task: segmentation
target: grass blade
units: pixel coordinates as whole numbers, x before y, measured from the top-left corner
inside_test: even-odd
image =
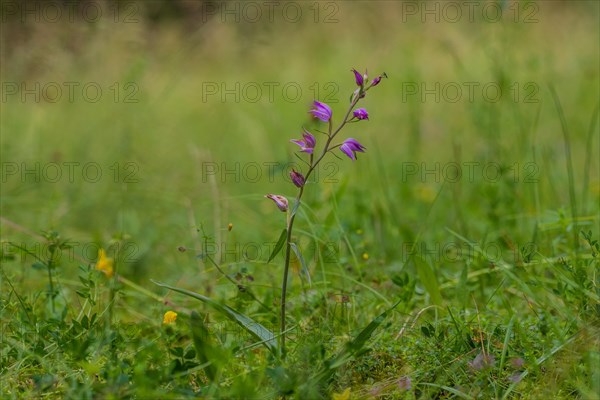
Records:
[[[554,87],[551,83],[549,87],[561,124],[563,135],[566,166],[569,185],[569,194],[571,210],[571,215],[573,222],[573,243],[574,249],[577,249],[579,244],[578,238],[577,217],[577,206],[575,190],[575,183],[571,150],[570,137],[570,133],[568,129],[566,120],[560,100]]]

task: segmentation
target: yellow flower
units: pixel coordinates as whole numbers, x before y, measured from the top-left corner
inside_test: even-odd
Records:
[[[163,324],[171,324],[175,322],[177,318],[177,313],[172,311],[167,311],[164,315],[163,320]]]
[[[367,261],[369,258],[369,254],[365,252],[365,253],[362,254],[362,256],[363,260]]]
[[[425,203],[430,203],[434,201],[437,194],[431,186],[424,184],[421,185],[416,187],[415,192],[415,196],[420,200]]]
[[[333,393],[333,400],[349,400],[350,398],[350,388],[346,388],[343,392],[339,394],[337,393]]]
[[[106,253],[104,249],[100,248],[98,254],[98,260],[96,264],[96,269],[102,272],[109,278],[113,277],[114,269],[113,270],[114,263],[114,259],[106,257]]]

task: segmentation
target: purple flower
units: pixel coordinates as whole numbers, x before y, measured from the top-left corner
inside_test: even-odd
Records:
[[[517,383],[521,381],[523,377],[522,378],[522,373],[516,372],[518,373],[514,373],[510,376],[509,376],[508,380],[513,383]]]
[[[300,187],[304,186],[305,182],[305,180],[304,176],[300,173],[292,169],[291,173],[290,171],[290,176],[292,181],[296,187],[300,188]]]
[[[488,354],[479,353],[472,361],[468,363],[471,368],[478,371],[489,368],[494,367],[495,359],[494,355]]]
[[[272,194],[268,194],[264,196],[274,201],[276,205],[280,210],[280,211],[285,212],[288,210],[288,200],[284,196]]]
[[[314,148],[316,144],[316,140],[314,136],[309,132],[305,129],[304,128],[303,139],[305,140],[292,140],[290,141],[294,143],[301,147],[301,152],[305,152],[311,154],[313,153]]]
[[[344,143],[340,146],[340,150],[345,154],[352,160],[356,160],[356,152],[363,152],[366,148],[359,143],[359,142],[352,138],[349,138],[344,141]]]
[[[352,70],[355,76],[356,85],[361,87],[364,85],[364,81],[366,77],[366,73],[364,78],[356,69],[354,69]]]
[[[325,122],[327,122],[331,119],[332,115],[332,111],[330,107],[326,104],[315,100],[313,104],[315,108],[309,111],[315,117]]]
[[[399,389],[402,390],[406,391],[411,390],[412,386],[412,383],[410,377],[406,376],[402,376],[404,377],[399,378],[397,382]]]
[[[367,110],[363,108],[358,108],[360,109],[356,109],[353,113],[354,117],[358,119],[359,120],[368,120],[368,114]]]
[[[514,358],[511,360],[511,364],[513,368],[522,368],[525,363],[525,361],[521,358]]]

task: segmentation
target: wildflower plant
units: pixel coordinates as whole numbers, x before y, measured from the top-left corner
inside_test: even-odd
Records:
[[[330,106],[325,103],[315,100],[309,113],[315,118],[326,124],[326,129],[320,132],[323,136],[318,137],[304,128],[300,138],[290,140],[298,149],[299,157],[303,157],[308,167],[305,174],[294,169],[290,173],[291,182],[298,190],[294,201],[290,202],[285,196],[278,194],[269,194],[265,195],[280,212],[286,213],[286,226],[267,262],[271,262],[285,247],[284,265],[279,316],[279,343],[276,334],[249,316],[202,294],[164,283],[152,281],[159,286],[186,295],[201,301],[242,328],[280,360],[285,360],[286,324],[286,302],[291,254],[293,250],[300,259],[301,257],[298,247],[292,240],[294,222],[309,178],[322,161],[328,154],[338,150],[352,160],[356,162],[358,153],[365,153],[367,149],[355,138],[342,138],[340,133],[347,124],[370,119],[366,108],[357,108],[358,103],[364,98],[369,90],[380,83],[385,73],[370,81],[366,73],[362,74],[352,69],[355,75],[357,88],[350,97],[350,104],[340,120],[334,125],[334,113]],[[327,360],[314,376],[306,383],[307,387],[322,387],[331,377],[337,368],[359,353],[374,331],[396,306],[398,301],[370,323],[339,352]],[[256,301],[265,309],[270,311],[269,307],[262,303],[249,289],[238,284],[224,273],[216,262],[206,254],[206,259],[233,284]],[[195,348],[203,361],[209,360],[207,347],[198,342]],[[199,318],[192,318],[192,332],[205,331]],[[165,314],[164,321],[168,325],[173,316]],[[216,376],[213,372],[205,371],[211,380]]]
[[[286,320],[286,299],[291,252],[297,252],[297,247],[292,240],[292,235],[295,218],[300,206],[306,183],[312,174],[328,153],[338,149],[353,161],[357,161],[357,153],[364,153],[367,149],[357,139],[349,138],[341,141],[340,132],[349,122],[358,122],[369,118],[368,111],[364,108],[356,108],[357,104],[365,97],[368,91],[380,83],[385,74],[378,76],[370,82],[367,73],[362,74],[353,68],[357,88],[350,97],[350,105],[336,127],[334,123],[332,108],[325,103],[315,100],[312,108],[309,112],[315,118],[327,124],[326,131],[322,132],[324,136],[320,141],[309,130],[303,129],[302,139],[294,139],[290,141],[300,147],[299,153],[306,153],[305,158],[308,168],[305,176],[295,170],[291,170],[290,177],[292,182],[298,189],[292,209],[288,209],[288,200],[280,195],[269,194],[265,196],[274,201],[279,210],[289,212],[285,234],[285,258],[282,284],[281,288],[280,333],[280,346],[281,354],[285,356]],[[319,143],[323,143],[318,151]]]

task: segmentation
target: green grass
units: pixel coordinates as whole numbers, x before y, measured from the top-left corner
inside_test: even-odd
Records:
[[[94,23],[48,24],[8,22],[2,26],[2,83],[97,82],[104,91],[98,103],[86,102],[78,91],[73,101],[21,101],[20,94],[3,99],[0,117],[2,174],[1,205],[1,301],[0,398],[328,398],[351,387],[351,398],[595,399],[600,393],[599,205],[600,197],[598,114],[598,5],[594,2],[537,2],[536,22],[422,22],[416,17],[402,22],[402,2],[339,4],[336,24],[301,22],[222,23],[216,18],[204,24],[168,18],[157,21],[140,11],[139,23],[115,24],[106,18]],[[358,138],[368,149],[356,162],[331,156],[308,189],[293,232],[310,272],[310,286],[297,259],[292,262],[288,318],[288,357],[283,364],[240,326],[203,302],[152,284],[151,279],[205,295],[277,333],[283,254],[267,262],[286,220],[263,195],[274,192],[293,198],[294,190],[281,167],[297,160],[290,139],[299,138],[302,127],[319,128],[307,115],[316,81],[321,101],[335,88],[334,117],[344,112],[349,95],[355,88],[351,67],[390,76],[364,98],[371,121],[351,124],[343,136]],[[289,102],[278,88],[271,102],[265,91],[258,102],[202,96],[203,85],[214,82],[232,87],[253,82],[297,83],[303,90],[298,102]],[[474,100],[448,101],[408,94],[413,84],[434,88],[435,83],[497,83],[506,95],[491,103],[476,89]],[[100,246],[115,258],[119,279],[111,281],[93,267]],[[356,344],[362,330],[398,301],[363,346]],[[208,175],[207,168],[239,165],[239,175]],[[97,163],[103,176],[82,175],[85,163]],[[161,324],[167,309],[179,313],[175,325]],[[50,162],[61,166],[62,176],[53,183],[50,168]],[[133,82],[136,103],[124,103]],[[41,170],[22,177],[23,166],[33,169],[38,162]],[[399,380],[409,376],[411,389],[400,389]],[[462,166],[462,177],[454,179],[453,166]],[[111,87],[116,81],[120,90],[117,103]],[[256,164],[263,174],[254,180]],[[312,3],[302,3],[307,16]],[[276,163],[271,177],[267,163]]]

